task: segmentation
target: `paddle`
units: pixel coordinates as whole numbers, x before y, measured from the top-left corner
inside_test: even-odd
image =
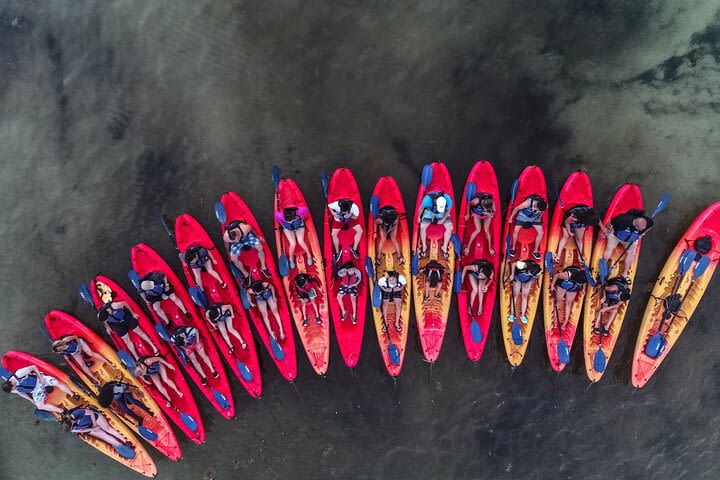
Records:
[[[290,268],[288,259],[284,251],[284,247],[282,239],[279,243],[280,247],[278,262],[278,268],[279,274],[283,277],[288,276]],[[278,192],[280,177],[280,170],[279,166],[275,165],[272,168],[272,179],[274,187],[274,207],[276,212],[278,212],[279,205]],[[282,230],[282,224],[278,227]]]
[[[424,198],[428,187],[432,180],[433,174],[433,170],[431,165],[424,165],[421,175],[421,182],[423,189],[422,197]],[[411,273],[414,277],[418,274],[419,268],[418,248],[420,240],[420,236],[418,232],[416,244],[411,256]],[[418,222],[418,228],[421,227]]]
[[[453,281],[453,290],[456,294],[460,292],[462,287],[462,277],[461,260],[462,246],[459,237],[454,232],[451,237],[452,244],[456,254],[456,264]]]
[[[227,216],[225,208],[221,201],[217,201],[216,203],[215,201],[214,207],[215,215],[217,220],[220,224],[225,225],[227,218]]]
[[[465,193],[465,197],[467,202],[470,202],[476,195],[476,187],[477,189],[475,182],[468,182]]]
[[[599,373],[603,373],[606,367],[607,362],[607,358],[602,348],[603,346],[603,340],[602,329],[598,334],[598,347],[593,358],[593,369]],[[597,283],[593,280],[592,286],[595,287],[598,285],[604,285],[609,274],[609,268],[605,259],[601,258],[599,261],[598,271],[599,275]]]
[[[559,324],[559,316],[557,302],[556,298],[552,298],[554,310],[555,320],[558,330],[558,342],[556,346],[558,359],[562,364],[566,364],[570,362],[569,347],[562,336],[562,331]],[[552,252],[546,252],[544,259],[545,267],[549,274],[551,283],[555,274],[554,265],[554,260]]]
[[[94,306],[94,301],[88,285],[82,282],[80,282],[77,286],[78,293],[83,300],[89,304]]]
[[[515,345],[522,345],[524,341],[522,334],[522,330],[515,318],[515,300],[513,286],[510,284],[511,308],[510,317],[507,318],[513,322],[511,330],[512,339]],[[503,264],[503,270],[502,277],[506,283],[510,278],[510,258],[508,253],[511,249],[511,234],[512,236],[510,225],[508,225],[508,231],[505,240],[506,260]],[[519,179],[515,179],[511,188],[511,195],[509,205],[509,213],[514,209],[514,204],[519,186]]]
[[[14,376],[11,372],[6,369],[2,367],[0,367],[0,376],[3,380],[7,381],[12,377]]]
[[[138,273],[134,270],[132,270],[128,272],[128,277],[133,285],[136,289],[136,290],[140,291],[140,277]]]
[[[577,239],[575,235],[571,235],[575,244],[581,266],[585,269],[587,277],[588,266],[583,256],[580,252],[581,252]],[[556,182],[552,182],[553,191],[554,195],[560,206],[562,211],[567,214],[564,204],[559,192],[558,186]],[[561,252],[556,252],[559,254]]]
[[[196,305],[206,311],[208,307],[208,301],[206,296],[203,291],[199,286],[196,285],[188,288],[188,292],[190,295],[193,301]]]
[[[57,421],[57,419],[53,413],[48,411],[37,409],[36,408],[33,412],[37,418],[38,417],[41,420],[49,422],[53,422]]]
[[[135,451],[131,448],[126,446],[127,445],[118,444],[120,445],[115,445],[114,448],[119,455],[124,458],[129,460],[134,459],[136,455]]]
[[[366,257],[365,266],[368,277],[373,280],[373,297],[372,301],[373,307],[378,308],[382,306],[382,293],[378,284],[375,280],[375,273],[373,263],[371,257]],[[396,345],[393,343],[388,331],[389,327],[386,323],[385,326],[385,333],[388,340],[388,355],[391,363],[396,366],[401,364],[401,360],[399,351]],[[383,318],[383,323],[387,320]],[[399,315],[397,311],[395,315]]]
[[[155,330],[161,338],[163,340],[171,344],[178,355],[183,365],[187,365],[187,360],[183,351],[173,343],[171,338],[165,326],[160,323],[156,323],[154,327]]]
[[[321,172],[321,180],[323,189],[323,193],[326,200],[326,211],[328,223],[331,227],[333,220],[333,216],[329,206],[328,194],[329,188],[329,180],[323,169]],[[337,269],[337,263],[338,257],[337,253],[333,244],[331,242],[331,248],[332,254],[331,259],[332,267],[331,265],[332,277],[334,278],[336,277]]]
[[[117,356],[118,356],[122,364],[130,370],[134,376],[134,371],[136,364],[135,360],[132,357],[126,350],[120,349],[117,352]]]

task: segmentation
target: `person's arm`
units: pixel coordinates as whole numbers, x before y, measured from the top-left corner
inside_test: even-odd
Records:
[[[359,216],[359,207],[355,204],[354,203],[350,210],[350,213],[351,219],[357,219]]]
[[[464,266],[461,273],[461,278],[463,281],[468,271],[475,268],[475,266],[473,265],[466,265],[468,266]]]
[[[509,218],[509,219],[508,223],[512,223],[514,220],[516,216],[519,211],[525,208],[528,208],[531,204],[530,200],[527,200],[514,207]]]
[[[165,360],[161,357],[154,357],[150,360],[155,360],[159,362],[161,364],[171,369],[171,370],[175,370],[174,366],[170,363]]]
[[[355,269],[357,272],[356,279],[351,286],[356,287],[354,286],[358,286],[362,279],[362,275],[360,271],[356,269]]]
[[[226,307],[226,311],[229,312],[229,320],[233,320],[235,316],[233,308],[230,304],[227,304]]]

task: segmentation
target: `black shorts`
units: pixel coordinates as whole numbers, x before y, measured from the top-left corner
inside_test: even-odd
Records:
[[[531,222],[517,221],[515,225],[519,226],[524,229],[528,229],[533,228],[536,226],[541,226],[543,221]]]
[[[382,300],[387,300],[402,299],[402,291],[391,291],[393,292],[380,291],[382,292],[381,296]]]
[[[123,323],[108,323],[113,332],[120,337],[127,335],[130,330],[133,330],[139,326],[137,321],[132,315],[128,315],[125,319]]]

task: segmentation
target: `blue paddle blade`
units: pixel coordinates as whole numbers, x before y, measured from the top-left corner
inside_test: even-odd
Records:
[[[205,311],[208,307],[208,302],[207,298],[202,290],[199,286],[193,286],[188,289],[188,293],[189,293],[194,303]]]
[[[476,186],[475,182],[468,182],[467,187],[466,185],[465,197],[467,202],[470,202],[476,195]]]
[[[372,216],[376,219],[377,219],[379,215],[380,201],[379,197],[376,195],[374,195],[370,197],[369,208]]]
[[[511,194],[510,203],[513,204],[515,200],[517,193],[519,185],[519,179],[515,179],[512,185],[511,190]]]
[[[649,340],[646,346],[645,351],[646,355],[652,358],[657,358],[663,350],[664,346],[665,338],[660,332],[656,332]]]
[[[524,342],[522,332],[522,330],[519,324],[520,323],[514,322],[512,326],[511,331],[513,342],[516,345],[522,345]]]
[[[458,269],[454,274],[453,285],[453,292],[457,294],[461,292],[462,286],[462,274],[461,270]]]
[[[249,299],[248,299],[246,290],[241,286],[239,288],[239,294],[243,308],[248,311],[251,307],[251,305]]]
[[[137,429],[141,436],[149,441],[153,442],[154,441],[158,439],[158,435],[156,433],[141,425],[136,425]]]
[[[328,190],[329,182],[328,178],[323,170],[322,172],[321,170],[321,180],[323,188],[324,195],[326,198],[328,194]]]
[[[217,220],[220,224],[225,225],[227,218],[227,216],[225,208],[221,201],[217,201],[214,205],[214,209],[215,215]]]
[[[684,275],[689,269],[694,259],[695,255],[691,250],[685,250],[681,256],[678,267],[678,271],[680,275]]]
[[[416,252],[414,252],[411,256],[411,273],[413,276],[417,276],[419,271],[419,261],[418,256]]]
[[[140,277],[138,273],[134,270],[130,270],[128,273],[128,277],[131,282],[136,289],[140,291]]]
[[[246,364],[239,360],[237,362],[237,367],[240,374],[243,379],[247,382],[252,382],[254,377],[253,377],[252,373],[249,368]]]
[[[280,361],[284,360],[285,356],[284,350],[283,350],[281,346],[277,341],[277,340],[270,337],[270,341],[271,351],[274,357],[279,361]]]
[[[88,285],[82,282],[78,284],[77,289],[80,296],[83,300],[89,304],[94,306],[94,302]]]
[[[421,176],[421,181],[424,188],[426,189],[431,182],[433,177],[433,169],[431,165],[425,165],[423,168]]]
[[[2,367],[0,367],[0,377],[4,380],[6,381],[10,379],[13,375],[11,372],[6,369]]]
[[[367,274],[369,278],[374,278],[374,267],[372,259],[370,257],[366,257],[365,262],[365,269]]]
[[[602,257],[599,261],[599,282],[600,284],[604,284],[607,279],[609,272],[609,267],[607,261],[603,258]]]
[[[451,236],[451,240],[453,245],[453,249],[455,250],[456,255],[460,256],[462,251],[462,247],[461,242],[457,234],[453,233]]]
[[[167,342],[171,342],[171,339],[169,334],[165,326],[160,323],[156,323],[154,327],[155,330],[161,338],[163,340]]]
[[[570,357],[569,348],[567,344],[564,339],[560,338],[557,345],[558,360],[563,364],[568,364],[570,361]]]
[[[594,356],[593,363],[593,369],[599,373],[603,373],[606,367],[607,360],[604,351],[599,347]]]
[[[398,366],[401,362],[400,353],[396,345],[391,341],[389,341],[388,348],[388,354],[391,364]]]
[[[378,308],[382,306],[382,292],[377,283],[374,283],[374,285],[372,291],[372,305],[374,308]]]
[[[693,271],[693,275],[692,279],[693,281],[703,275],[711,263],[711,259],[706,256],[702,256],[698,261]]]
[[[653,212],[652,211],[651,217],[655,217],[655,216],[663,211],[667,206],[669,202],[670,198],[670,194],[666,193],[662,198],[661,200]]]
[[[221,393],[214,389],[212,389],[212,392],[213,396],[223,410],[227,410],[231,407],[226,397]]]
[[[54,414],[48,411],[37,409],[35,409],[33,413],[40,419],[44,421],[52,422],[56,421],[56,418]]]
[[[505,244],[506,252],[510,252],[512,246],[511,243],[511,236],[509,232],[508,233],[506,237]]]
[[[136,455],[136,452],[131,448],[125,445],[119,444],[121,445],[118,445],[114,446],[114,448],[118,454],[122,457],[126,459],[134,459]]]
[[[483,338],[482,331],[478,322],[473,318],[470,324],[470,332],[472,340],[476,343],[482,342]]]
[[[38,326],[38,330],[40,334],[48,343],[52,344],[54,341],[44,326]]]
[[[185,413],[181,412],[180,413],[180,417],[182,422],[192,431],[196,431],[198,428],[197,422],[189,415]]]
[[[586,267],[582,270],[584,270],[585,276],[588,284],[592,287],[597,287],[598,284],[592,274],[590,270]]]
[[[551,278],[554,276],[554,261],[552,252],[546,252],[544,259],[545,261],[545,267],[549,274]]]
[[[284,254],[279,256],[278,263],[278,268],[279,274],[283,277],[288,277],[290,268],[288,259]]]
[[[272,173],[271,173],[274,186],[275,190],[277,191],[279,186],[280,176],[280,170],[279,166],[275,165],[272,168]]]
[[[116,352],[121,362],[132,372],[136,366],[136,362],[132,357],[126,350],[121,349]]]

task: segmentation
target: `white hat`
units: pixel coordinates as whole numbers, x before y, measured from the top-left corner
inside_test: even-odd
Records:
[[[436,199],[436,208],[439,214],[440,213],[444,213],[444,212],[446,208],[447,202],[444,196],[441,196]]]
[[[518,269],[522,270],[526,268],[527,264],[525,261],[517,261],[516,264],[515,264]]]

